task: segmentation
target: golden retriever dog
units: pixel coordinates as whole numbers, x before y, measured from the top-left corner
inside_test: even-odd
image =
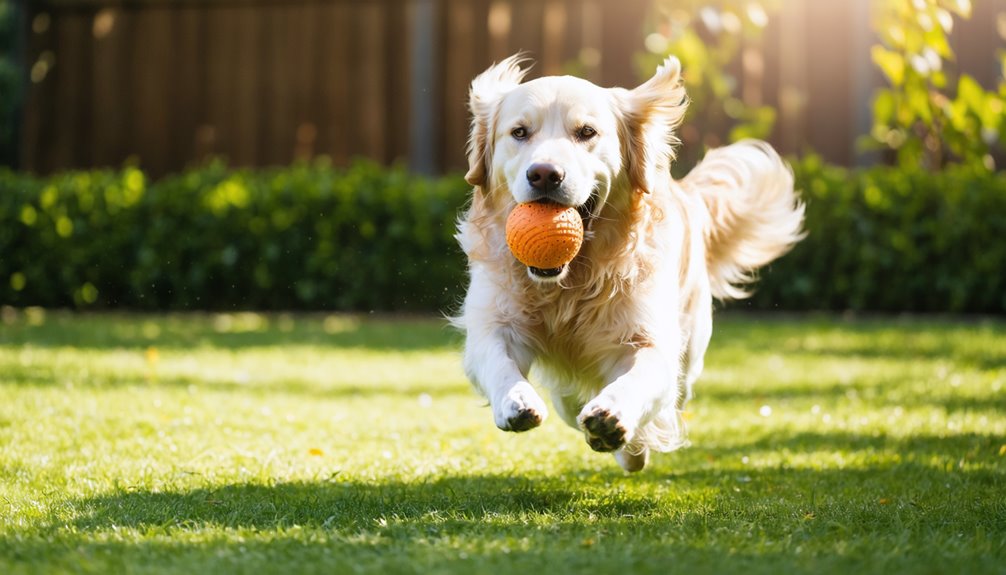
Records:
[[[713,299],[742,298],[755,270],[788,251],[801,237],[803,208],[794,192],[792,174],[768,143],[748,141],[714,150],[682,181],[672,179],[669,166],[674,157],[675,129],[687,108],[678,60],[669,57],[650,79],[634,89],[602,88],[576,77],[544,77],[523,83],[522,59],[514,55],[475,77],[470,90],[471,128],[466,179],[474,188],[469,208],[459,219],[457,237],[469,261],[470,282],[460,315],[452,320],[465,334],[464,368],[474,387],[487,398],[498,428],[519,433],[537,427],[549,413],[545,402],[527,379],[532,366],[555,411],[567,424],[582,431],[591,449],[611,453],[626,471],[642,470],[651,451],[668,452],[687,444],[682,412],[703,369],[703,358],[711,336]],[[505,219],[516,204],[537,201],[575,207],[583,216],[586,240],[574,261],[558,269],[527,268],[512,256],[505,239]]]

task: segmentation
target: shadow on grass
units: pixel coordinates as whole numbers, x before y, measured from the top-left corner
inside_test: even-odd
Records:
[[[989,394],[978,397],[953,392],[949,384],[943,384],[946,389],[940,389],[933,393],[919,393],[914,390],[905,389],[906,377],[893,376],[888,380],[875,377],[843,384],[789,383],[774,387],[725,387],[721,385],[704,387],[701,380],[697,383],[694,401],[717,404],[742,403],[747,402],[753,405],[794,400],[836,405],[854,402],[861,402],[873,409],[886,407],[891,408],[908,408],[924,406],[941,407],[949,412],[986,411],[1001,412],[1006,411],[1006,394]]]
[[[740,344],[746,353],[780,354],[787,357],[803,356],[810,359],[834,358],[841,359],[944,360],[981,369],[1006,368],[1006,323],[1000,318],[985,317],[973,318],[929,316],[877,316],[845,318],[831,315],[753,314],[730,312],[717,317],[711,349],[726,348]]]
[[[432,316],[368,316],[345,314],[265,314],[251,313],[229,314],[76,314],[68,312],[47,312],[33,322],[21,317],[0,329],[0,345],[47,347],[72,347],[82,349],[144,349],[148,347],[167,349],[183,349],[203,347],[238,349],[277,346],[319,346],[331,348],[364,348],[373,350],[419,351],[459,347],[460,337],[443,319]]]
[[[123,387],[133,388],[146,385],[151,389],[177,388],[228,393],[280,393],[290,396],[299,396],[323,400],[344,398],[363,399],[373,397],[405,397],[411,401],[421,394],[436,398],[462,395],[471,398],[473,402],[483,401],[466,380],[459,379],[453,384],[440,379],[422,379],[414,376],[407,380],[376,382],[361,381],[353,383],[338,381],[331,382],[303,379],[269,379],[267,383],[246,383],[228,379],[213,379],[201,376],[195,377],[159,377],[155,379],[136,377],[99,377],[89,374],[83,383],[89,387],[108,389]],[[74,381],[74,377],[60,378],[51,374],[28,370],[11,370],[3,374],[10,379],[2,384],[6,386],[43,387],[62,386]]]
[[[810,454],[823,453],[844,454],[854,457],[872,454],[893,456],[900,460],[947,468],[955,468],[965,463],[970,464],[981,463],[991,468],[999,469],[997,473],[977,474],[972,477],[981,480],[1006,481],[1006,463],[999,454],[1001,447],[1006,444],[1006,435],[984,435],[969,433],[943,436],[923,434],[915,434],[905,437],[893,437],[881,434],[870,435],[834,431],[826,433],[805,432],[793,433],[774,433],[751,442],[725,446],[698,446],[692,449],[708,454],[715,460],[763,454],[785,453],[792,454]]]
[[[714,571],[748,564],[760,573],[800,567],[836,569],[862,565],[904,568],[924,558],[922,565],[975,569],[995,565],[994,542],[1006,537],[996,485],[1002,474],[930,467],[913,462],[876,469],[824,470],[788,469],[745,469],[673,473],[647,472],[627,478],[616,472],[536,479],[496,475],[446,477],[423,482],[328,481],[269,485],[237,484],[177,491],[126,490],[68,502],[72,518],[57,518],[32,536],[0,539],[0,555],[71,562],[85,556],[103,566],[154,560],[190,568],[233,567],[277,572],[286,560],[288,569],[347,567],[370,572],[403,571],[496,572],[491,567],[548,569],[552,573],[577,572],[585,568],[665,573],[668,565]],[[983,542],[947,545],[946,540],[981,531]],[[141,540],[129,544],[107,533],[138,532]],[[887,543],[899,544],[903,553],[891,554]]]
[[[330,528],[337,531],[363,531],[395,525],[403,529],[421,524],[460,529],[488,522],[499,530],[525,527],[543,518],[548,524],[582,528],[585,519],[604,525],[645,523],[658,518],[687,522],[687,513],[716,514],[709,508],[733,507],[733,503],[774,496],[781,505],[811,505],[810,490],[816,490],[822,503],[843,504],[875,503],[874,497],[904,495],[917,497],[916,506],[951,483],[993,488],[1004,474],[985,470],[942,469],[915,463],[903,463],[879,469],[816,470],[798,469],[747,469],[640,475],[627,479],[613,472],[601,476],[613,485],[581,487],[568,480],[540,480],[493,475],[440,478],[426,482],[409,483],[396,481],[373,483],[337,480],[269,485],[237,484],[179,492],[126,491],[77,501],[72,505],[82,513],[71,522],[75,531],[99,531],[114,527],[207,527],[273,529],[293,526]],[[674,484],[669,489],[695,494],[710,494],[700,511],[686,503],[675,510],[660,498],[647,496],[648,488],[635,495],[612,486],[621,483],[646,486]],[[1002,502],[976,500],[961,503],[988,512],[987,519]],[[757,506],[740,514],[754,520],[768,510]],[[891,478],[916,478],[912,483],[892,483]],[[938,493],[939,500],[950,502],[953,494]],[[723,489],[724,480],[743,489]],[[828,493],[841,494],[844,501],[838,501]]]

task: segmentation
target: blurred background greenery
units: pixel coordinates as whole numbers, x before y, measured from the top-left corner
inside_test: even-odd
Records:
[[[808,207],[808,239],[765,272],[754,298],[733,306],[752,308],[1006,313],[1006,178],[1002,171],[1006,133],[1006,0],[855,0],[838,4],[797,0],[532,0],[216,1],[0,0],[0,164],[0,263],[0,305],[136,309],[307,309],[444,311],[454,306],[464,280],[464,260],[451,235],[468,190],[460,176],[468,120],[464,100],[469,79],[492,62],[522,49],[538,61],[531,76],[573,72],[604,85],[635,85],[669,54],[680,57],[691,102],[675,172],[683,175],[710,148],[746,137],[766,138],[789,156]]]

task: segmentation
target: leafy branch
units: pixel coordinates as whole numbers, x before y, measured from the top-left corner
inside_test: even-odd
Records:
[[[877,90],[873,103],[874,121],[870,137],[863,140],[864,145],[894,150],[899,165],[906,167],[921,166],[930,170],[936,170],[953,161],[995,169],[993,152],[1006,137],[1006,80],[1001,80],[997,91],[985,90],[971,75],[959,73],[954,84],[949,68],[956,58],[948,40],[956,18],[971,18],[971,0],[886,0],[877,5],[873,20],[880,42],[872,47],[872,58],[891,86]],[[999,55],[1006,78],[1006,52]],[[950,87],[957,88],[951,96]]]

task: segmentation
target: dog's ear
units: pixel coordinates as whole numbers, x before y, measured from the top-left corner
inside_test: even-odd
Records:
[[[680,62],[674,57],[669,57],[658,67],[654,76],[633,90],[617,90],[615,94],[622,111],[622,127],[623,149],[631,185],[637,190],[649,193],[654,174],[668,170],[674,157],[674,146],[679,142],[675,136],[675,129],[683,118],[687,105],[685,91],[681,81]]]
[[[492,66],[475,78],[472,82],[469,94],[469,106],[472,116],[471,128],[467,148],[469,169],[464,179],[473,186],[486,186],[491,160],[489,143],[493,137],[492,132],[496,108],[501,97],[519,85],[528,69],[521,69],[521,64],[527,60],[520,54],[516,54]]]

